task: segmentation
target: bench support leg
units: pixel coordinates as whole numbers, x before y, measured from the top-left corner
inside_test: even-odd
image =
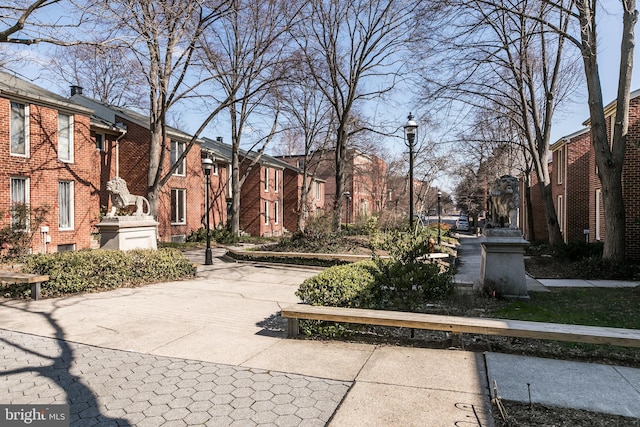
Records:
[[[36,282],[31,284],[31,297],[35,300],[39,300],[40,298],[41,284],[40,282]]]
[[[289,338],[293,338],[299,335],[299,319],[295,318],[288,318],[287,321],[287,337]]]

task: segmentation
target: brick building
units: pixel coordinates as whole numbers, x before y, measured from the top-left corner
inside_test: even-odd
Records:
[[[36,253],[53,252],[89,248],[93,245],[92,233],[99,220],[99,211],[100,153],[90,135],[90,123],[91,111],[85,107],[4,72],[0,72],[0,156],[2,167],[0,174],[0,210],[3,214],[1,221],[3,228],[12,221],[12,206],[25,203],[32,212],[39,207],[47,207],[48,211],[44,225],[48,227],[48,233],[41,233],[47,229],[33,230],[32,251]]]
[[[108,202],[109,195],[106,189],[106,182],[117,175],[121,177],[127,182],[129,193],[147,197],[147,176],[149,165],[149,147],[150,141],[149,118],[134,111],[105,104],[84,96],[80,87],[73,87],[71,100],[93,110],[92,130],[96,139],[104,142],[101,152],[101,179],[100,183],[101,203]],[[191,233],[203,226],[205,217],[204,180],[201,159],[209,153],[201,149],[201,141],[198,141],[181,161],[179,166],[162,187],[159,193],[157,219],[158,223],[158,236],[160,241],[184,241]],[[167,154],[164,159],[163,171],[168,171],[175,164],[186,149],[192,137],[188,134],[172,127],[167,127]],[[218,171],[214,170],[210,178],[212,196],[223,193],[227,182],[227,169],[220,166],[220,161],[215,161]],[[226,203],[211,199],[210,226],[213,228],[226,222]],[[106,133],[105,129],[117,130],[118,134]],[[210,157],[215,157],[216,153],[211,152]]]
[[[348,150],[345,171],[345,183],[342,218],[344,223],[353,223],[359,216],[367,217],[380,212],[384,209],[387,198],[387,165],[383,160],[375,156],[355,150]],[[311,176],[324,182],[324,211],[332,211],[336,192],[335,167],[335,151],[326,150],[321,152],[317,152],[310,156],[307,168]],[[305,160],[305,155],[291,155],[279,157],[284,161],[301,169]]]
[[[591,134],[586,121],[587,128],[562,138],[551,146],[553,155],[550,167],[553,199],[565,243],[581,241],[603,241],[605,234],[604,213],[601,184],[598,177],[594,151],[591,142]],[[630,115],[624,166],[622,176],[623,197],[626,221],[626,258],[631,261],[640,261],[640,90],[631,93]],[[521,205],[521,224],[525,225],[523,232],[526,239],[538,241],[548,241],[541,200],[540,201],[537,181],[533,175],[531,184],[532,204],[535,223],[535,236],[526,227],[527,222],[525,205]],[[615,116],[615,101],[605,107],[608,137],[612,139],[612,127]]]

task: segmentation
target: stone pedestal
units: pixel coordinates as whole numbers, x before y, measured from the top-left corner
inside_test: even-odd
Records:
[[[157,229],[158,223],[151,216],[127,216],[105,217],[97,226],[101,234],[100,245],[101,249],[125,250],[138,249],[157,249]]]
[[[484,231],[481,243],[482,247],[480,280],[479,287],[488,292],[495,293],[500,296],[507,298],[528,299],[526,276],[524,265],[524,252],[529,242],[523,238],[521,233],[518,229],[490,228]]]

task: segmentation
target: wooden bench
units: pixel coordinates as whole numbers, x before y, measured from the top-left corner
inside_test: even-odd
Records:
[[[41,275],[25,273],[15,272],[5,272],[0,272],[0,281],[5,282],[11,283],[26,284],[31,284],[31,297],[35,300],[40,300],[41,283],[49,280],[49,275]]]
[[[296,337],[299,333],[299,319],[331,321],[338,322],[446,331],[455,334],[466,333],[564,341],[634,347],[640,347],[640,330],[537,322],[487,318],[477,318],[391,311],[336,307],[314,306],[303,304],[297,304],[282,309],[281,316],[288,319],[288,337]]]

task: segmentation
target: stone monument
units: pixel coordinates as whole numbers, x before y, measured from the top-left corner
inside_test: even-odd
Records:
[[[107,189],[110,193],[112,207],[97,226],[101,234],[100,245],[102,249],[126,250],[137,249],[157,249],[157,229],[158,223],[150,216],[149,201],[142,196],[130,194],[125,180],[117,176],[107,183]],[[136,209],[133,215],[115,215],[117,210],[135,205]]]
[[[509,175],[504,175],[496,180],[492,189],[490,200],[491,210],[491,220],[483,231],[480,281],[479,286],[486,292],[492,293],[507,298],[528,299],[526,280],[526,273],[524,267],[524,252],[529,243],[517,227],[517,211],[519,203],[518,179]]]

